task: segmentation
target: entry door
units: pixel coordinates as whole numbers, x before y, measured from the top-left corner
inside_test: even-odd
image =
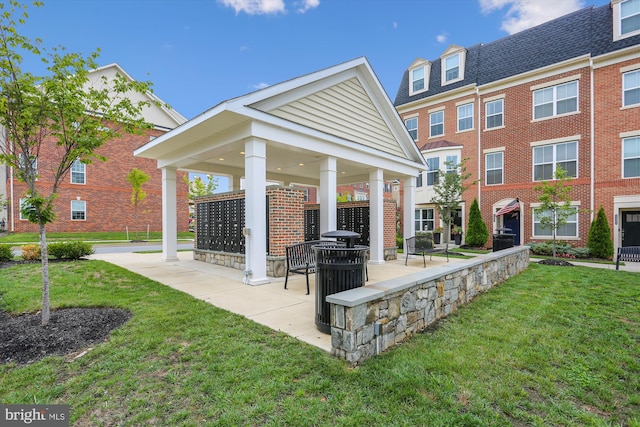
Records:
[[[503,216],[503,227],[511,229],[511,233],[515,234],[514,239],[514,245],[519,247],[520,243],[520,211],[513,211],[510,213],[508,213]]]
[[[622,221],[622,247],[633,246],[640,246],[640,211],[621,211]]]

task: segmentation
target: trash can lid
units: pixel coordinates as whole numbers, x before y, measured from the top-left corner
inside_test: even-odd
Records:
[[[359,238],[361,235],[358,233],[352,231],[344,230],[334,230],[336,231],[331,231],[321,234],[321,237],[338,238]]]

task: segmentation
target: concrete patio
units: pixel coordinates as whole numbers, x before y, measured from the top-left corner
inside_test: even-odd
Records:
[[[284,290],[284,278],[272,278],[270,283],[257,286],[244,285],[242,271],[193,260],[191,252],[178,252],[179,261],[165,262],[158,253],[121,253],[95,254],[90,258],[103,260],[117,265],[205,301],[215,306],[243,316],[275,330],[283,332],[326,351],[331,352],[331,336],[318,331],[314,322],[315,308],[315,275],[310,275],[311,295],[306,295],[306,285],[304,275],[293,274],[289,276],[288,290]],[[379,265],[368,265],[369,280],[366,285],[424,270],[422,257],[410,257],[408,265],[404,265],[404,257]],[[427,269],[446,264],[446,257],[433,256],[431,262],[427,256]],[[451,258],[449,262],[454,263],[460,260]]]

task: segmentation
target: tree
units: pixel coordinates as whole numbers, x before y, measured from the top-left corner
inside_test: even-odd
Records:
[[[576,213],[574,208],[571,207],[571,201],[570,194],[572,187],[566,184],[572,180],[563,168],[558,165],[554,175],[555,179],[551,183],[548,181],[544,181],[534,187],[535,191],[541,193],[538,199],[540,206],[534,209],[534,214],[539,221],[543,229],[550,229],[552,232],[552,248],[553,258],[556,259],[556,248],[557,232],[559,228],[566,224],[568,218]]]
[[[601,206],[597,214],[596,218],[592,223],[588,235],[587,246],[590,251],[591,256],[604,259],[610,259],[613,257],[614,251],[613,243],[611,239],[611,230],[603,207]]]
[[[188,185],[189,192],[188,197],[190,201],[194,201],[196,197],[204,196],[208,195],[213,194],[217,187],[217,179],[211,175],[206,175],[207,180],[206,184],[200,176],[195,176],[194,180],[189,180],[188,176],[184,174],[183,178],[184,182]]]
[[[134,209],[134,225],[138,226],[138,209],[140,205],[146,197],[146,193],[141,187],[151,178],[148,174],[141,170],[137,168],[133,168],[127,176],[127,180],[130,184],[132,186],[131,203]],[[138,229],[136,226],[136,241],[138,234]]]
[[[465,185],[465,181],[472,175],[466,172],[465,163],[467,159],[463,159],[461,163],[457,164],[451,161],[444,162],[448,172],[440,171],[438,182],[434,184],[433,188],[435,195],[430,201],[436,205],[439,212],[439,216],[446,227],[445,236],[451,235],[451,225],[454,220],[454,214],[459,209],[464,191],[468,188],[469,184]],[[446,250],[448,253],[448,247],[449,239],[446,239]]]
[[[28,6],[14,0],[10,0],[0,5],[0,125],[4,127],[7,139],[0,152],[0,161],[14,170],[18,179],[24,182],[27,188],[20,213],[30,221],[38,225],[42,260],[42,325],[48,324],[50,315],[49,298],[49,272],[47,252],[46,225],[56,220],[54,202],[59,184],[65,180],[74,161],[89,163],[96,159],[106,160],[96,152],[107,141],[125,133],[138,133],[150,127],[142,118],[141,111],[150,105],[150,101],[133,101],[129,95],[136,93],[146,94],[151,92],[151,84],[147,82],[133,82],[120,75],[110,81],[105,77],[94,83],[88,78],[91,70],[96,69],[99,50],[85,57],[78,53],[67,53],[62,46],[47,54],[39,39],[33,41],[17,32],[17,27],[26,22]],[[20,68],[26,55],[45,65],[46,72],[41,77]],[[45,147],[52,147],[38,165],[38,157]],[[47,175],[39,182],[39,170],[46,170]],[[43,2],[33,2],[33,7],[42,7]]]
[[[483,247],[489,237],[489,232],[487,227],[482,218],[477,199],[475,198],[470,208],[466,239],[466,245],[474,247]]]

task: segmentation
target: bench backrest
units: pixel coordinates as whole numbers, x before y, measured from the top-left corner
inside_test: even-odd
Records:
[[[325,240],[312,240],[299,243],[286,247],[286,259],[290,269],[297,269],[309,267],[315,267],[316,261],[316,255],[313,246],[346,246],[346,244],[342,242],[329,241]]]
[[[433,238],[431,234],[420,234],[406,239],[406,243],[407,247],[405,249],[409,253],[422,252],[420,251],[430,250],[434,249],[434,245]]]
[[[636,262],[640,262],[640,246],[635,246],[631,247],[618,247],[618,253],[617,258],[619,261]]]

